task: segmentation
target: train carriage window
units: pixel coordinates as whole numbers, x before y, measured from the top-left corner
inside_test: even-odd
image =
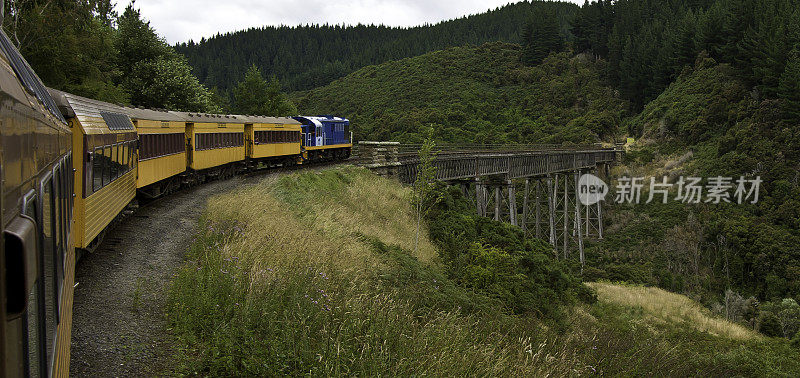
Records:
[[[96,148],[92,156],[92,176],[93,180],[92,187],[92,192],[95,192],[101,189],[103,185],[103,174],[104,150],[101,148]]]
[[[48,174],[40,183],[40,202],[39,207],[41,211],[38,218],[40,226],[40,259],[39,266],[40,272],[39,276],[42,281],[41,294],[44,302],[40,306],[40,310],[44,316],[45,333],[44,342],[46,362],[51,360],[53,349],[54,338],[57,322],[56,310],[57,306],[55,272],[57,267],[55,256],[57,252],[56,245],[56,237],[54,225],[56,217],[52,174]]]
[[[123,159],[122,158],[122,143],[112,146],[114,153],[114,165],[116,168],[116,174],[114,175],[114,179],[118,178],[124,174],[125,172],[124,166],[122,164]]]
[[[129,171],[128,167],[127,152],[127,142],[123,142],[119,144],[119,158],[120,170],[121,170],[120,177]]]
[[[55,250],[59,251],[63,244],[63,239],[62,228],[63,220],[62,215],[63,201],[61,193],[62,191],[62,174],[61,162],[54,167],[53,174],[53,187],[54,195],[53,193],[54,203],[53,209],[54,215],[54,240]]]
[[[130,143],[129,141],[129,147],[128,151],[129,155],[129,160],[131,163],[131,169],[137,168],[136,167],[137,163],[136,154],[136,143],[135,141],[131,141]]]
[[[117,145],[112,145],[108,147],[110,150],[110,154],[108,159],[109,167],[110,167],[109,174],[109,182],[104,184],[107,185],[114,180],[119,176],[119,172],[118,157],[119,157]]]
[[[103,161],[103,178],[102,185],[105,186],[111,183],[112,179],[111,180],[112,174],[112,169],[111,160],[113,159],[111,146],[107,146],[104,148]]]
[[[128,143],[122,143],[120,146],[120,150],[121,154],[120,156],[121,160],[120,162],[122,169],[123,172],[126,173],[130,170],[128,156]]]
[[[25,375],[34,376],[40,376],[42,365],[42,336],[40,328],[42,321],[41,313],[40,309],[42,304],[41,299],[40,284],[41,280],[37,277],[30,292],[28,293],[27,304],[23,320],[23,334],[28,335],[23,346],[23,355],[27,357],[26,370]],[[23,214],[35,219],[39,217],[37,203],[37,197],[33,189],[24,197],[23,204]]]
[[[68,213],[67,206],[68,202],[67,195],[68,192],[67,187],[67,172],[71,171],[68,162],[68,157],[65,157],[59,165],[54,173],[55,183],[54,187],[56,192],[56,227],[58,238],[56,252],[56,282],[57,304],[60,302],[64,277],[64,266],[66,259],[66,247],[68,239]],[[56,320],[60,320],[59,316]]]
[[[147,139],[148,135],[146,134],[141,134],[137,137],[140,142],[141,150],[142,154],[141,154],[140,158],[144,158],[146,156],[147,144]]]

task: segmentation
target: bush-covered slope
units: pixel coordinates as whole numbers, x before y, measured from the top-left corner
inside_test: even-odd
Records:
[[[457,47],[361,69],[324,87],[293,94],[302,113],[332,113],[350,118],[358,140],[395,140],[403,142],[419,142],[422,126],[435,125],[435,139],[448,142],[475,143],[531,143],[592,142],[613,137],[626,107],[611,88],[603,84],[599,73],[604,65],[581,55],[574,57],[567,53],[553,55],[537,67],[525,67],[520,62],[520,46],[511,44],[493,43],[480,46]]]
[[[791,337],[800,321],[799,314],[786,319],[785,331],[776,332],[770,324],[786,300],[800,300],[800,226],[800,190],[798,183],[800,140],[797,125],[783,119],[781,114],[782,100],[764,100],[737,78],[730,66],[701,57],[692,69],[688,69],[658,97],[647,105],[642,113],[628,121],[630,133],[641,137],[630,153],[627,165],[617,171],[621,174],[641,176],[668,174],[675,183],[679,175],[704,177],[733,177],[731,196],[740,177],[761,179],[758,203],[732,203],[710,204],[684,204],[679,202],[615,206],[609,214],[608,237],[589,252],[591,277],[653,284],[678,292],[691,293],[734,319],[768,334],[782,334]],[[751,296],[749,304],[743,299]]]
[[[455,193],[441,203],[434,218],[456,216],[469,222],[434,221],[431,239],[439,240],[441,259],[430,255],[431,245],[424,236],[420,252],[414,255],[411,208],[407,189],[360,169],[344,168],[306,172],[238,189],[210,200],[204,226],[200,229],[185,266],[176,275],[171,288],[169,318],[178,348],[179,374],[220,376],[307,375],[560,376],[580,374],[635,375],[797,375],[800,369],[787,341],[757,336],[711,316],[688,299],[658,291],[596,283],[600,300],[595,304],[576,303],[570,291],[581,284],[542,253],[543,243],[522,238],[518,228],[472,216]],[[559,309],[557,318],[537,316],[536,308]],[[451,247],[472,239],[481,242],[469,251]],[[446,234],[457,228],[463,235]],[[688,322],[680,314],[692,316]]]

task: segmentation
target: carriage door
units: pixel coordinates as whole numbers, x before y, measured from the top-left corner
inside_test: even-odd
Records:
[[[187,167],[192,167],[193,163],[193,144],[194,132],[193,134],[194,124],[192,123],[186,123],[185,135],[186,137],[186,148],[185,146],[186,153],[186,157]]]
[[[317,124],[315,130],[315,134],[316,138],[315,142],[315,146],[321,146],[323,145],[323,141],[324,135],[323,128],[321,124]]]
[[[245,138],[245,158],[252,158],[253,156],[254,128],[254,124],[245,124],[245,134],[244,132]]]

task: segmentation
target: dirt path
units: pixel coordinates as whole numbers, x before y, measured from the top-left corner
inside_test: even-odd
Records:
[[[262,180],[266,174],[247,178],[238,177],[225,181],[210,183],[178,193],[144,206],[113,229],[96,251],[83,257],[77,267],[74,306],[70,372],[72,376],[90,376],[94,377],[171,375],[172,353],[164,314],[166,301],[165,288],[175,270],[183,261],[183,256],[188,249],[206,200],[211,196],[245,184],[251,184]]]

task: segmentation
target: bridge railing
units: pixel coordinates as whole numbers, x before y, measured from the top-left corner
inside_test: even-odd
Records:
[[[462,146],[444,145],[437,148],[435,159],[433,163],[436,168],[436,179],[446,181],[459,180],[480,177],[490,177],[507,179],[541,176],[548,174],[593,168],[598,164],[615,162],[617,150],[610,148],[602,148],[598,145],[584,146],[528,145],[467,145]],[[416,177],[419,167],[419,159],[418,152],[421,145],[404,145],[394,142],[359,142],[359,163],[381,174],[397,176],[402,182],[412,182]]]

